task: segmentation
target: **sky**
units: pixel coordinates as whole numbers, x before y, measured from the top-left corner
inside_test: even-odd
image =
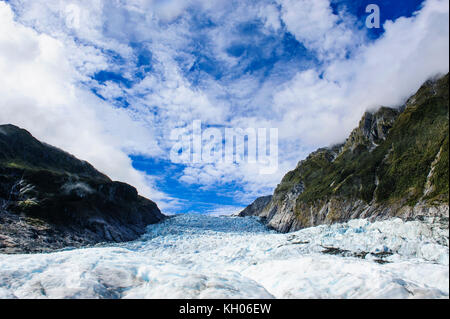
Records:
[[[90,163],[113,179],[129,183],[137,188],[140,194],[154,200],[165,214],[194,212],[218,215],[234,213],[252,202],[256,197],[271,194],[284,175],[315,149],[343,142],[365,112],[383,106],[398,107],[428,79],[449,71],[449,2],[442,0],[375,1],[317,0],[55,0],[0,0],[0,124],[11,123],[26,129],[38,139],[61,148]],[[194,120],[201,120],[202,129],[215,128],[274,128],[278,129],[278,168],[270,174],[261,174],[258,165],[248,162],[176,162],[170,155],[175,143],[172,134],[190,136]],[[368,28],[366,7],[374,3],[380,8],[380,28]]]

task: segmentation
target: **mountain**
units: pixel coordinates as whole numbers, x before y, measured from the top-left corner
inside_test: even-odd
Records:
[[[117,242],[133,240],[145,232],[145,228],[148,224],[157,223],[165,218],[154,202],[138,195],[137,189],[124,183],[111,181],[107,176],[99,172],[91,165],[59,149],[41,142],[36,139],[28,132],[13,125],[0,125],[0,253],[44,252],[71,246],[76,247],[104,242]]]
[[[378,219],[396,216],[405,219],[418,219],[426,217],[433,217],[448,228],[449,198],[449,87],[447,75],[441,78],[427,81],[400,109],[382,107],[375,112],[366,112],[357,127],[343,144],[317,150],[299,163],[295,169],[287,173],[276,188],[272,197],[264,206],[260,204],[266,200],[259,199],[240,213],[240,217],[250,215],[262,217],[270,227],[282,232],[295,231],[305,227],[346,221],[356,218],[365,218]]]

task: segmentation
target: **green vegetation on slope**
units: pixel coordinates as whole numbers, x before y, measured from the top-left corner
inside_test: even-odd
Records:
[[[405,110],[399,117],[385,142],[392,150],[388,158],[381,166],[379,172],[380,183],[376,193],[377,199],[381,201],[389,201],[407,198],[409,204],[414,205],[423,195],[424,187],[433,162],[442,147],[445,154],[445,142],[448,150],[448,134],[449,130],[448,113],[449,109],[448,90],[448,75],[434,85],[423,86],[416,95],[416,101]],[[448,201],[448,154],[444,160],[441,155],[440,165],[435,168],[435,190],[430,196]],[[447,176],[444,181],[440,178]]]

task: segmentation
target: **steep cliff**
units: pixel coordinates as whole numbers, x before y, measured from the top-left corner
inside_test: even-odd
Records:
[[[448,208],[449,194],[448,177],[449,117],[448,74],[441,78],[428,81],[399,110],[383,107],[373,113],[366,112],[358,126],[343,144],[318,150],[299,163],[294,170],[286,174],[276,189],[270,202],[261,209],[252,211],[251,215],[263,217],[268,225],[282,232],[294,231],[306,227],[345,221],[355,218],[383,218],[395,216],[407,219],[431,217],[448,228]]]
[[[147,225],[161,221],[164,217],[155,203],[138,195],[137,190],[133,187],[123,183],[111,181],[108,177],[98,171],[87,162],[79,160],[67,153],[37,140],[29,132],[12,125],[0,125],[0,253],[35,252],[48,251],[69,246],[79,246],[104,242],[117,242],[135,239],[144,232]]]

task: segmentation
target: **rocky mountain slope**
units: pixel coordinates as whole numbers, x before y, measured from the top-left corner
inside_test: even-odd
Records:
[[[78,246],[94,244],[101,242],[117,242],[135,239],[144,232],[147,225],[161,221],[164,217],[155,203],[138,195],[137,190],[129,185],[113,181],[86,162],[82,161],[67,153],[37,140],[29,132],[12,125],[0,125],[0,253],[43,252],[70,246]]]
[[[396,216],[405,219],[433,218],[444,227],[448,228],[449,176],[449,91],[448,74],[441,78],[428,81],[399,110],[383,107],[374,113],[367,112],[344,144],[318,150],[299,163],[293,171],[287,173],[277,187],[270,201],[265,205],[261,205],[260,199],[241,212],[240,216],[259,216],[265,219],[268,225],[283,233],[311,226],[347,221],[356,218],[369,218],[376,219]]]
[[[259,215],[257,214],[268,205],[272,199],[272,195],[267,195],[269,196],[265,196],[257,198],[252,204],[248,206],[241,212],[239,214],[240,217],[251,216]]]

